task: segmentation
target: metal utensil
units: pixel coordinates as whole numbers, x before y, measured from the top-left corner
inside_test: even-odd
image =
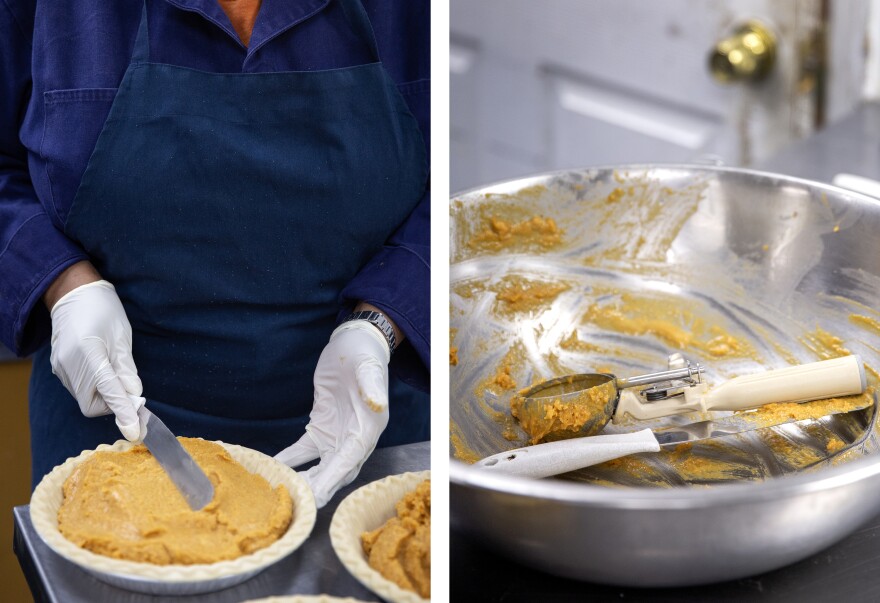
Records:
[[[705,421],[669,428],[654,430],[646,429],[633,433],[600,435],[545,443],[510,450],[487,457],[477,462],[475,466],[499,473],[535,478],[551,477],[632,454],[648,452],[657,452],[664,448],[673,448],[681,444],[709,440],[760,429],[767,429],[793,423],[806,426],[819,417],[797,420],[793,418],[771,425],[757,426],[739,416],[735,415],[714,421]],[[862,411],[872,404],[868,401],[864,405],[829,412],[825,417]]]
[[[766,404],[785,402],[799,402],[864,393],[867,383],[863,361],[857,354],[736,377],[708,391],[700,378],[704,367],[686,362],[684,367],[623,379],[610,374],[581,374],[562,377],[541,383],[519,393],[513,401],[523,424],[543,418],[548,404],[574,403],[583,398],[583,392],[612,382],[614,386],[600,412],[594,412],[577,430],[566,427],[549,432],[545,438],[549,440],[595,435],[611,420],[618,422],[628,417],[643,420],[696,411],[724,410],[729,411],[753,409]],[[640,391],[639,395],[621,396],[621,390],[652,385]]]
[[[139,417],[146,427],[146,432],[143,442],[166,472],[174,484],[184,497],[190,508],[195,511],[202,510],[214,497],[214,487],[206,475],[163,422],[143,405],[138,411]]]

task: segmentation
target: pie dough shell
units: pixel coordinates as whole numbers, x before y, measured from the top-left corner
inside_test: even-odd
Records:
[[[58,529],[58,511],[63,498],[62,485],[77,466],[97,451],[126,451],[135,445],[123,439],[111,445],[101,445],[95,450],[88,450],[56,467],[42,479],[32,495],[30,506],[31,519],[37,533],[52,550],[66,559],[102,579],[107,576],[130,582],[173,586],[202,582],[234,583],[235,576],[250,577],[295,551],[310,534],[316,520],[316,507],[313,495],[305,479],[288,467],[270,457],[252,449],[217,441],[231,456],[248,470],[265,478],[273,488],[281,483],[286,487],[293,501],[293,520],[286,533],[278,540],[264,548],[235,559],[208,564],[186,565],[160,565],[116,559],[96,554],[80,547],[65,538]]]
[[[390,476],[363,486],[346,497],[340,504],[333,517],[330,528],[331,543],[340,561],[359,582],[383,599],[395,603],[425,603],[429,601],[383,577],[379,572],[370,567],[362,547],[361,534],[378,528],[391,518],[396,516],[396,505],[404,495],[413,490],[423,481],[430,478],[430,470]]]

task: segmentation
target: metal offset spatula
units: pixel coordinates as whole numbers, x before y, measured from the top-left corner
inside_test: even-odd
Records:
[[[812,418],[798,420],[790,419],[771,425],[759,425],[751,424],[740,416],[734,415],[714,421],[705,421],[674,427],[655,430],[645,429],[634,433],[600,435],[552,442],[520,448],[496,454],[478,461],[475,465],[495,472],[534,478],[550,477],[637,453],[656,452],[682,444],[696,442],[794,423],[806,424],[817,420]],[[862,406],[830,412],[823,417],[859,412],[871,406],[870,401]],[[877,402],[875,394],[873,403],[876,410]]]
[[[192,510],[197,511],[205,507],[214,497],[214,488],[209,479],[164,423],[143,405],[138,411],[139,417],[146,427],[146,433],[142,441],[166,472],[181,493]]]

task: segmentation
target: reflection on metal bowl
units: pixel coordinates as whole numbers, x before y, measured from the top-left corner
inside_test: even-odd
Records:
[[[861,354],[868,368],[870,386],[876,388],[880,363],[880,238],[880,201],[814,182],[746,170],[695,166],[625,166],[566,171],[490,186],[455,196],[451,204],[451,337],[458,363],[450,367],[451,455],[451,514],[454,525],[519,561],[561,576],[611,584],[641,586],[692,585],[737,578],[777,568],[808,556],[842,538],[880,510],[880,459],[874,406],[860,412],[815,421],[808,426],[765,429],[674,457],[640,455],[637,472],[602,466],[543,481],[491,474],[464,463],[525,444],[524,435],[508,416],[511,393],[535,381],[569,373],[594,372],[636,374],[664,368],[668,354],[679,351],[707,366],[706,380],[714,384],[737,375],[850,353]],[[690,414],[633,425],[608,425],[605,433],[688,423],[709,417]],[[718,463],[712,472],[686,474],[675,459],[699,457]]]

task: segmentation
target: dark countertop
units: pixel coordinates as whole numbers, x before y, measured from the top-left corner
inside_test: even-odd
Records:
[[[671,589],[646,589],[618,588],[558,578],[515,563],[484,549],[481,545],[456,530],[451,531],[450,554],[451,601],[503,601],[507,603],[541,601],[603,601],[701,602],[754,601],[786,603],[818,601],[844,601],[854,603],[880,601],[880,515],[861,529],[830,548],[803,561],[776,571],[746,579],[702,587]],[[844,118],[811,137],[792,146],[755,168],[829,183],[837,173],[847,173],[880,180],[880,103],[866,103]]]
[[[36,601],[71,603],[105,601],[133,603],[164,601],[239,603],[248,599],[287,594],[325,594],[369,601],[380,600],[353,578],[338,560],[330,542],[329,527],[333,514],[342,499],[359,487],[392,474],[424,470],[430,468],[430,442],[406,445],[376,450],[366,462],[354,482],[339,492],[330,503],[318,512],[315,526],[309,539],[294,553],[243,584],[217,592],[203,595],[171,598],[150,596],[123,590],[103,583],[54,553],[41,541],[32,526],[27,505],[13,509],[15,529],[13,546]]]

